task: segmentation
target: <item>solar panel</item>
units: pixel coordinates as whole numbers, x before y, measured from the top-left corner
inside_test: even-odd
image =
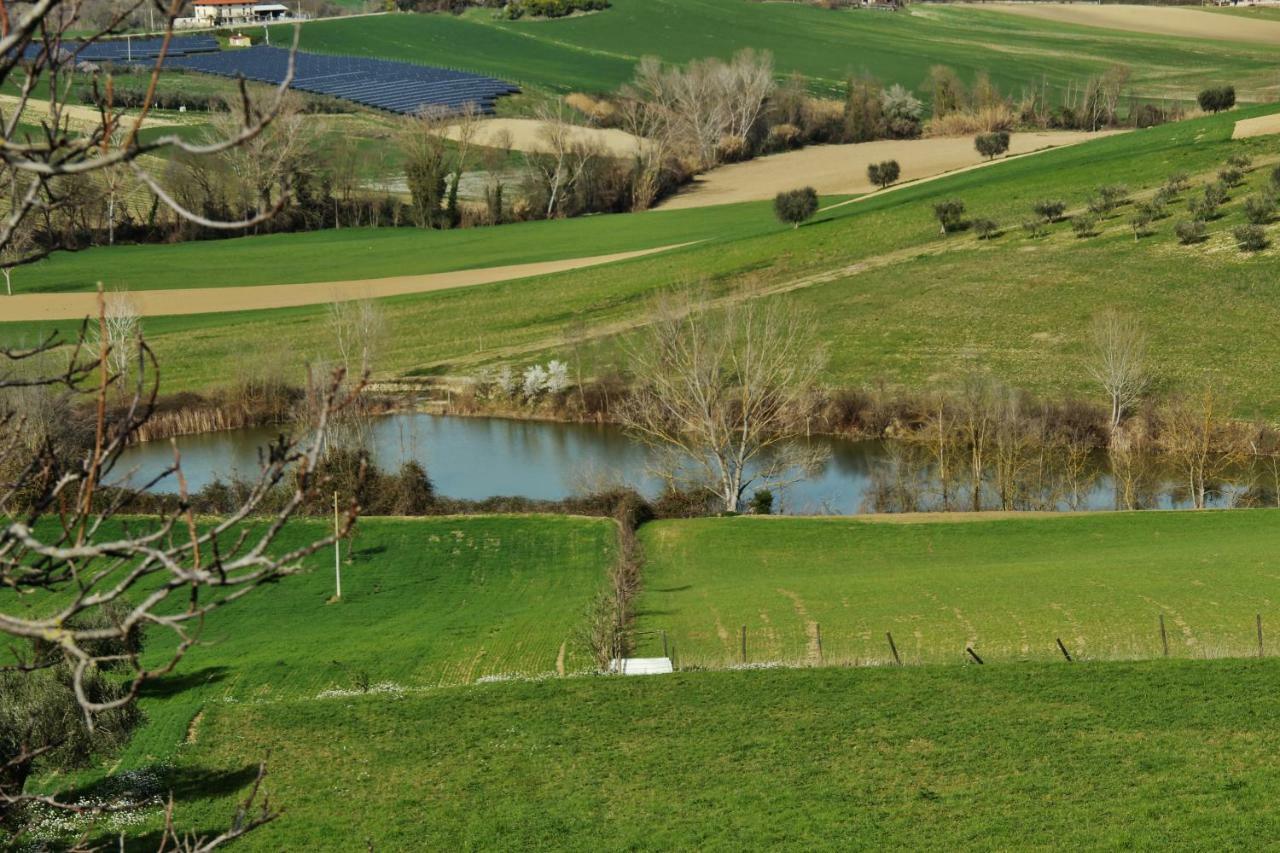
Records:
[[[295,59],[295,72],[291,87],[300,91],[340,98],[395,113],[413,114],[431,106],[457,112],[470,102],[483,112],[491,113],[497,98],[518,92],[519,88],[511,83],[472,73],[396,61],[298,52]],[[289,50],[262,45],[241,50],[220,52],[188,50],[166,64],[221,76],[236,77],[278,85],[287,74]]]

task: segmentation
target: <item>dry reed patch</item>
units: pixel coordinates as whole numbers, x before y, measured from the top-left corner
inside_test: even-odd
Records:
[[[1248,19],[1189,9],[1132,5],[1107,5],[1020,3],[1016,4],[991,6],[984,4],[982,8],[994,8],[1002,12],[1059,23],[1130,31],[1154,35],[1233,41],[1280,45],[1280,22]]]

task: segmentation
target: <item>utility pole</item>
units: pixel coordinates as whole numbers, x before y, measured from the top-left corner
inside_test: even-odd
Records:
[[[334,513],[334,545],[336,594],[335,599],[340,600],[341,596],[340,542],[339,512],[338,505],[338,494],[335,490],[333,499]]]

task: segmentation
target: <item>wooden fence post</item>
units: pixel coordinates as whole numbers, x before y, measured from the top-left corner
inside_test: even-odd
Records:
[[[662,630],[661,634],[662,638],[663,648],[663,656],[669,659],[670,657],[668,645],[668,640],[666,631]]]
[[[815,623],[815,630],[817,649],[819,664],[823,663],[823,650],[820,623]]]
[[[1065,658],[1067,662],[1072,662],[1072,658],[1067,649],[1060,638],[1057,638],[1056,641],[1059,648],[1061,652]]]
[[[1159,619],[1159,627],[1163,651],[1163,655],[1166,659],[1169,655],[1168,643],[1163,614],[1160,614]]]
[[[747,661],[747,629],[745,625],[741,625],[741,662],[745,664]]]
[[[966,647],[966,651],[977,664],[981,665],[984,663],[983,661],[974,650],[972,647]]]
[[[1262,658],[1264,654],[1263,632],[1261,614],[1256,615],[1257,642],[1258,650],[1258,657]]]
[[[894,659],[898,666],[903,666],[897,649],[891,634],[891,632],[886,632],[886,636]]]

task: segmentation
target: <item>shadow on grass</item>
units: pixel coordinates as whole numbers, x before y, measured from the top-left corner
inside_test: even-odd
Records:
[[[140,695],[145,698],[168,698],[200,686],[217,683],[225,679],[229,670],[223,666],[211,666],[181,674],[165,676],[145,682],[141,689]]]
[[[235,799],[244,799],[258,772],[257,765],[249,765],[237,770],[216,770],[200,768],[170,768],[161,772],[158,778],[146,786],[148,790],[136,792],[140,798],[158,797],[166,802],[171,791],[175,804],[175,821],[181,834],[211,838],[227,830],[231,825],[236,807]],[[183,819],[183,803],[202,799],[225,800],[226,824],[195,828],[186,825]],[[119,797],[130,786],[122,784],[122,777],[111,777],[71,793],[73,797],[107,798]],[[170,848],[161,846],[162,830],[155,830],[144,834],[131,835],[124,840],[123,849],[129,851],[153,851]],[[119,850],[122,842],[118,833],[95,833],[89,840],[89,849]]]

